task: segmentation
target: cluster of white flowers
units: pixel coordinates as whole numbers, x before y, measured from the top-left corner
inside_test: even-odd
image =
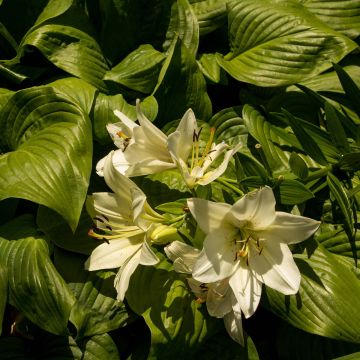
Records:
[[[205,302],[210,315],[224,319],[226,329],[234,340],[243,345],[242,314],[248,319],[255,311],[259,304],[263,284],[284,294],[295,294],[299,289],[301,276],[288,245],[298,243],[310,237],[319,228],[319,222],[312,219],[283,212],[275,211],[275,199],[272,189],[266,186],[245,195],[232,205],[195,198],[187,199],[187,206],[193,217],[206,236],[201,250],[183,243],[175,227],[166,224],[165,218],[150,207],[143,192],[129,177],[151,174],[178,167],[189,189],[212,182],[224,173],[233,155],[239,150],[239,146],[231,148],[225,143],[215,144],[213,129],[205,147],[200,149],[198,128],[194,114],[191,109],[186,112],[175,131],[167,136],[150,122],[141,111],[139,102],[137,102],[138,125],[119,111],[114,111],[121,121],[107,126],[108,131],[118,149],[110,153],[97,164],[97,171],[114,193],[96,193],[89,197],[87,207],[95,222],[95,227],[88,232],[92,236],[105,241],[94,250],[86,263],[87,270],[120,268],[114,282],[119,300],[123,301],[132,274],[138,265],[156,265],[159,260],[151,248],[151,243],[168,243],[164,250],[169,259],[173,261],[175,271],[188,274],[188,283],[199,302]],[[212,162],[222,157],[220,164],[216,168]]]

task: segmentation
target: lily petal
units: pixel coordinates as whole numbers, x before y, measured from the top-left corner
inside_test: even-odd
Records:
[[[128,238],[122,238],[118,240],[113,240],[108,243],[104,243],[96,247],[93,251],[90,256],[85,263],[85,269],[91,271],[102,269],[109,269],[121,267],[125,262],[141,249],[144,236],[145,235],[141,234]]]
[[[159,260],[158,258],[151,248],[149,244],[145,241],[142,246],[141,251],[140,260],[140,264],[143,265],[152,266],[157,264],[158,262],[159,264]]]
[[[194,279],[206,283],[211,283],[220,281],[231,276],[236,269],[237,265],[234,261],[235,255],[231,244],[232,233],[222,229],[209,233],[204,242],[204,247],[199,256],[194,266],[193,273]]]
[[[242,321],[241,310],[239,304],[234,303],[233,307],[233,311],[230,312],[224,316],[224,324],[227,331],[231,338],[238,343],[243,346],[244,346],[244,336],[243,332]]]
[[[133,129],[139,125],[135,123],[136,122],[132,120],[125,115],[125,114],[118,110],[114,110],[114,114],[121,120],[121,123],[117,123],[113,124],[119,128],[119,130],[123,130],[124,126],[126,127],[124,133],[125,131],[126,135],[131,135]],[[114,128],[109,128],[108,131],[110,130]]]
[[[272,189],[266,185],[265,187],[247,194],[237,201],[232,207],[230,214],[233,222],[235,226],[241,227],[250,222],[251,222],[253,228],[258,230],[265,229],[275,220],[275,198]]]
[[[133,162],[129,161],[129,165],[125,171],[125,175],[129,177],[142,176],[157,173],[171,169],[177,167],[174,163],[168,161],[162,161],[158,159],[154,157],[150,157],[143,159],[139,160],[139,158]],[[126,165],[122,165],[121,169],[124,169]],[[136,148],[131,148],[132,150]],[[126,158],[129,159],[129,157]]]
[[[305,240],[311,236],[318,228],[320,226],[320,222],[306,217],[294,215],[288,213],[282,212],[276,212],[276,216],[274,221],[269,228],[263,231],[258,233],[260,237],[266,238],[267,241],[271,242],[276,241],[285,243],[290,244],[301,242]]]
[[[246,318],[248,318],[253,315],[257,308],[259,304],[261,296],[262,288],[262,284],[256,277],[245,263],[245,262],[241,260],[240,265],[235,273],[230,277],[229,283],[233,291],[239,305]]]
[[[190,274],[192,271],[195,263],[201,251],[193,247],[177,240],[172,242],[164,248],[164,250],[168,258],[173,261],[174,269],[177,272],[182,273],[186,273]]]
[[[250,248],[249,261],[249,265],[260,277],[267,287],[268,286],[286,295],[295,294],[298,290],[300,285],[301,277],[299,270],[294,260],[291,252],[287,244],[275,242],[266,241],[260,254],[252,245]]]
[[[141,253],[140,248],[131,258],[130,257],[119,270],[116,276],[114,281],[114,285],[117,291],[117,300],[122,301],[124,300],[126,291],[127,291],[129,285],[130,279],[133,273],[136,269],[140,262]]]
[[[206,303],[209,315],[219,318],[223,318],[226,314],[232,311],[232,302],[231,298],[232,292],[227,279],[222,281],[210,284],[208,284],[209,289],[207,296]]]
[[[201,229],[207,234],[217,229],[231,226],[230,224],[228,225],[224,222],[228,213],[231,209],[231,205],[224,203],[218,203],[209,201],[202,199],[196,198],[192,198],[187,200],[187,204],[192,214],[196,220]]]

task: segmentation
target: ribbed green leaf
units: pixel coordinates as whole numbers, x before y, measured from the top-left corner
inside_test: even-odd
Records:
[[[1,263],[0,264],[0,295],[1,293],[0,302],[0,336],[2,332],[2,330],[3,318],[7,301],[8,291],[8,272],[6,267]]]
[[[71,1],[67,0],[65,3],[59,4],[55,1],[50,2],[39,17],[37,24],[29,31],[22,41],[21,46],[22,49],[30,45],[35,47],[51,62],[59,68],[90,83],[98,88],[102,90],[106,90],[106,86],[102,80],[108,68],[107,63],[103,55],[100,47],[93,36],[92,28],[84,11],[83,7],[79,6],[76,1]]]
[[[120,359],[118,351],[116,346],[110,335],[106,334],[97,335],[90,338],[86,343],[84,351],[83,359],[90,360],[118,360]]]
[[[360,35],[360,0],[307,0],[302,2],[304,6],[326,24],[336,30],[354,39]]]
[[[77,104],[69,101],[68,97],[50,87],[36,87],[17,92],[8,102],[1,112],[0,131],[3,135],[0,141],[0,148],[5,153],[0,156],[0,199],[14,197],[26,199],[46,206],[56,211],[64,217],[74,231],[76,227],[86,194],[91,167],[92,143],[90,126],[87,115]]]
[[[356,353],[351,354],[333,359],[334,360],[355,360],[359,359],[360,355],[360,352],[356,352]]]
[[[231,52],[224,57],[218,56],[219,64],[232,76],[238,80],[262,86],[279,86],[299,82],[304,79],[318,74],[331,66],[330,61],[337,62],[350,52],[355,49],[356,44],[346,37],[336,32],[313,16],[306,8],[292,1],[284,2],[275,2],[268,0],[244,0],[240,2],[236,1],[229,4],[229,32]]]
[[[110,271],[104,271],[90,272],[84,270],[84,264],[87,257],[56,248],[54,256],[54,262],[56,267],[67,283],[77,300],[72,309],[70,316],[70,321],[73,322],[77,329],[77,339],[90,336],[103,334],[123,326],[128,321],[128,315],[124,305],[116,300],[116,292],[114,288],[114,279],[115,273]]]
[[[286,169],[288,164],[289,154],[284,152],[280,147],[275,145],[276,144],[281,145],[282,141],[273,130],[272,132],[271,125],[257,109],[249,105],[245,105],[243,108],[243,119],[248,131],[256,140],[261,146],[258,149],[260,156],[264,155],[263,164],[273,171],[280,171]]]
[[[331,230],[325,231],[316,236],[316,240],[324,246],[327,250],[336,254],[345,256],[353,258],[352,248],[347,235],[343,229],[335,229]],[[358,231],[355,236],[355,243],[357,258],[360,258],[360,234]]]
[[[131,53],[117,65],[107,72],[104,77],[104,80],[112,81],[133,90],[147,94],[151,92],[155,87],[162,64],[165,58],[164,54],[156,50],[150,45],[142,45]]]
[[[143,316],[151,331],[151,347],[149,359],[162,359],[174,357],[179,358],[184,358],[194,353],[199,345],[204,342],[206,336],[210,336],[214,326],[216,326],[217,320],[206,315],[206,309],[196,302],[194,297],[188,288],[186,280],[182,275],[175,273],[172,269],[172,265],[158,252],[161,262],[155,267],[139,267],[133,275],[126,296],[129,306],[138,314]],[[142,291],[146,288],[146,292]]]
[[[209,125],[216,128],[215,135],[218,143],[222,141],[230,145],[243,144],[244,149],[240,149],[241,152],[246,152],[246,147],[248,131],[241,116],[242,116],[242,107],[230,107],[222,110],[214,115],[209,121]]]
[[[323,165],[327,165],[327,161],[317,142],[316,142],[304,128],[298,119],[286,111],[283,111],[287,119],[299,142],[308,155],[310,156],[320,164]]]
[[[355,172],[356,171],[360,170],[360,152],[351,152],[353,153],[346,154],[342,157],[341,158],[339,162],[339,165],[342,170],[351,171]]]
[[[199,43],[199,26],[195,15],[193,9],[190,5],[188,0],[176,0],[172,6],[170,22],[168,28],[166,35],[166,39],[163,45],[164,50],[171,51],[172,44],[176,38],[181,39],[182,43],[188,50],[189,54],[194,56],[196,55]]]
[[[167,58],[164,63],[160,73],[158,83],[153,93],[159,105],[159,113],[157,121],[162,125],[176,119],[180,119],[188,108],[192,108],[197,118],[202,120],[206,120],[210,118],[212,110],[212,105],[209,97],[206,91],[206,83],[203,75],[198,66],[194,56],[182,42],[178,37],[173,43],[170,49]]]
[[[269,288],[266,288],[267,305],[271,311],[280,316],[292,325],[308,332],[339,340],[360,343],[360,314],[354,310],[360,306],[360,284],[358,279],[351,267],[338,260],[336,255],[331,254],[320,245],[309,255],[296,255],[296,262],[302,274],[300,289],[298,295],[285,296]]]
[[[190,0],[191,5],[196,16],[199,24],[200,31],[200,35],[204,35],[213,31],[222,26],[226,23],[226,18],[227,12],[226,5],[230,0]]]
[[[313,193],[309,190],[301,183],[298,181],[285,179],[279,183],[279,192],[280,200],[281,204],[288,205],[293,205],[302,203],[314,197]]]
[[[54,334],[62,335],[67,333],[67,325],[71,308],[75,302],[75,298],[51,262],[47,243],[43,237],[38,235],[31,216],[23,216],[12,221],[0,227],[0,263],[8,269],[9,302],[19,310],[28,319],[43,329]]]

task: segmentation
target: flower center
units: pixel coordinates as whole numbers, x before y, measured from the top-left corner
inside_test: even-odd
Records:
[[[260,256],[264,246],[261,246],[261,242],[265,239],[258,238],[260,237],[252,230],[250,226],[245,226],[239,230],[233,239],[234,247],[234,262],[241,259],[245,259],[247,266],[248,264],[249,256],[249,252],[250,246],[253,246],[257,251]]]
[[[191,161],[191,165],[190,169],[192,170],[196,167],[202,167],[207,156],[212,152],[211,148],[214,141],[215,129],[213,126],[210,130],[210,136],[203,151],[201,153],[200,145],[200,141],[199,141],[202,128],[197,132],[194,129],[193,137],[192,152]]]
[[[123,131],[119,131],[112,135],[111,136],[114,142],[117,140],[120,140],[120,146],[119,148],[123,151],[125,151],[129,144],[131,139],[131,137],[128,137]],[[118,142],[119,144],[119,141]]]

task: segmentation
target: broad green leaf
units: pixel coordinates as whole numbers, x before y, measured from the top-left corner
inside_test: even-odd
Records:
[[[118,360],[120,359],[118,351],[116,346],[110,335],[106,334],[98,335],[92,337],[87,341],[85,345],[83,359],[96,360]]]
[[[315,141],[302,125],[299,120],[285,110],[283,112],[287,119],[299,142],[308,155],[310,156],[321,165],[327,165],[327,161],[317,142]]]
[[[246,147],[248,131],[242,118],[242,107],[232,107],[224,109],[217,113],[209,120],[209,125],[216,128],[215,136],[218,143],[222,141],[230,145],[234,145],[241,144],[244,146],[239,150],[242,152],[246,151]]]
[[[105,74],[104,79],[106,81],[111,81],[133,90],[141,92],[146,94],[151,93],[155,86],[156,85],[161,66],[166,56],[162,53],[156,50],[150,45],[142,45],[132,52],[119,63]]]
[[[276,345],[278,356],[281,359],[304,360],[331,359],[342,355],[351,353],[360,349],[360,345],[342,341],[334,340],[328,338],[307,333],[285,323],[286,322],[282,322],[278,329],[276,336],[278,340]]]
[[[324,231],[319,234],[315,237],[317,241],[329,251],[336,254],[345,256],[353,258],[353,253],[352,248],[347,235],[342,228],[330,229],[328,231]],[[355,243],[357,258],[360,258],[360,233],[356,231],[355,238]]]
[[[263,165],[274,171],[281,171],[287,168],[289,154],[286,154],[280,147],[275,145],[277,144],[281,145],[281,139],[271,130],[271,125],[257,109],[249,105],[245,105],[243,108],[243,119],[248,131],[256,140],[260,145],[258,149],[260,156],[264,155],[262,159]]]
[[[344,128],[339,118],[336,110],[330,103],[326,102],[324,107],[326,119],[327,128],[334,144],[339,150],[342,154],[350,152],[350,147],[346,135]],[[359,99],[360,101],[360,96]]]
[[[196,349],[211,333],[217,324],[217,320],[206,315],[206,310],[203,306],[196,302],[194,297],[188,288],[186,280],[182,275],[175,273],[172,269],[172,265],[159,252],[158,254],[161,261],[156,267],[139,267],[132,276],[131,280],[126,296],[129,306],[138,314],[143,316],[151,331],[151,347],[149,359],[156,359],[176,357],[177,358],[184,358],[195,353]],[[146,288],[146,293],[142,290]]]
[[[313,193],[309,190],[300,182],[296,180],[285,179],[285,180],[280,181],[279,186],[279,195],[281,204],[286,205],[290,205],[299,204],[305,202],[310,199],[314,197]]]
[[[180,119],[189,108],[192,108],[197,118],[202,120],[206,120],[210,118],[212,110],[212,105],[206,89],[206,83],[203,75],[197,64],[195,57],[182,42],[178,37],[172,44],[167,57],[160,72],[158,83],[153,93],[159,105],[159,114],[157,120],[161,126],[172,120]]]
[[[0,264],[8,269],[9,303],[15,307],[31,321],[43,329],[51,333],[59,335],[63,335],[67,333],[67,325],[71,308],[75,301],[73,294],[70,291],[65,282],[56,270],[50,259],[48,246],[43,236],[38,234],[35,225],[31,216],[23,216],[12,221],[0,227]]]
[[[87,115],[78,105],[72,102],[60,92],[50,87],[33,87],[16,93],[1,111],[0,132],[4,135],[0,140],[0,148],[3,153],[0,157],[0,199],[14,197],[26,199],[46,206],[56,211],[64,217],[73,230],[76,228],[86,194],[91,167],[92,143],[90,126]]]
[[[51,9],[45,9],[45,14],[41,15],[39,23],[28,32],[26,36],[22,41],[21,46],[23,48],[30,45],[36,48],[51,62],[59,68],[90,83],[99,89],[106,91],[107,87],[102,80],[108,68],[107,62],[103,55],[100,47],[93,36],[92,28],[82,7],[73,1],[71,5],[68,1],[61,6],[54,1],[48,5]],[[46,21],[41,20],[44,15]]]
[[[1,293],[0,302],[0,336],[2,332],[2,327],[5,309],[7,301],[8,291],[8,272],[6,267],[1,263],[0,264],[0,295]]]
[[[360,35],[360,0],[307,0],[302,2],[304,6],[326,24],[341,33],[354,39]]]
[[[177,201],[164,203],[156,207],[157,210],[175,215],[183,215],[187,206],[186,201],[186,199],[180,199]]]
[[[99,245],[99,241],[88,236],[88,232],[93,225],[93,221],[84,208],[81,213],[78,225],[74,233],[69,226],[59,214],[48,208],[43,206],[40,206],[37,213],[36,222],[40,230],[46,235],[49,240],[59,247],[66,250],[86,255],[89,255],[95,247]]]
[[[289,160],[289,165],[292,171],[295,175],[301,179],[306,179],[309,173],[308,168],[305,162],[297,153],[293,152],[292,152],[290,157]]]
[[[0,42],[1,58],[4,59],[8,59],[13,57],[16,56],[16,52],[18,47],[17,43],[15,40],[3,24],[0,21]]]
[[[245,176],[249,177],[254,176],[259,176],[264,179],[268,179],[268,175],[266,170],[263,165],[258,162],[254,157],[250,156],[247,155],[241,152],[239,152],[234,156],[238,158],[239,162],[239,166],[241,166]]]
[[[226,18],[227,12],[226,5],[230,0],[190,0],[191,5],[196,16],[199,24],[200,35],[204,35],[213,31],[222,26],[226,23]]]
[[[202,54],[199,60],[198,59],[198,64],[200,69],[204,75],[204,76],[210,80],[215,83],[219,83],[221,79],[221,69],[218,63],[217,64],[216,55],[214,54]]]
[[[172,5],[170,22],[167,31],[166,35],[166,39],[163,45],[164,50],[171,52],[172,44],[176,38],[181,39],[182,43],[188,50],[189,54],[195,57],[196,55],[199,43],[199,26],[195,15],[193,9],[190,5],[188,0],[176,0]]]
[[[244,0],[240,2],[236,1],[229,4],[229,33],[231,52],[224,57],[218,56],[219,64],[232,76],[238,80],[262,86],[277,86],[295,83],[316,75],[331,67],[331,62],[338,62],[346,55],[356,48],[356,44],[346,37],[336,32],[313,16],[306,8],[292,1],[284,2],[275,2],[268,0]]]
[[[292,325],[311,333],[321,335],[329,338],[356,343],[360,344],[360,313],[352,311],[360,306],[360,284],[358,279],[351,267],[339,261],[337,257],[318,245],[316,249],[307,255],[294,255],[302,276],[299,293],[295,295],[285,296],[270,288],[266,288],[266,300],[264,304],[273,312],[281,317]]]
[[[74,0],[64,0],[60,2],[55,0],[50,0],[45,7],[37,19],[35,23],[37,27],[43,23],[49,20],[57,17],[65,13],[74,4]]]
[[[360,355],[360,352],[356,352],[356,353],[351,354],[339,357],[335,359],[332,360],[355,360],[359,359]]]
[[[64,279],[75,296],[77,300],[72,309],[70,316],[70,321],[73,322],[77,329],[77,340],[85,337],[103,334],[123,326],[128,320],[128,315],[124,305],[116,300],[116,292],[114,288],[114,279],[115,273],[111,271],[102,271],[92,272],[83,270],[86,257],[56,248],[54,255],[54,262],[56,267]]]

